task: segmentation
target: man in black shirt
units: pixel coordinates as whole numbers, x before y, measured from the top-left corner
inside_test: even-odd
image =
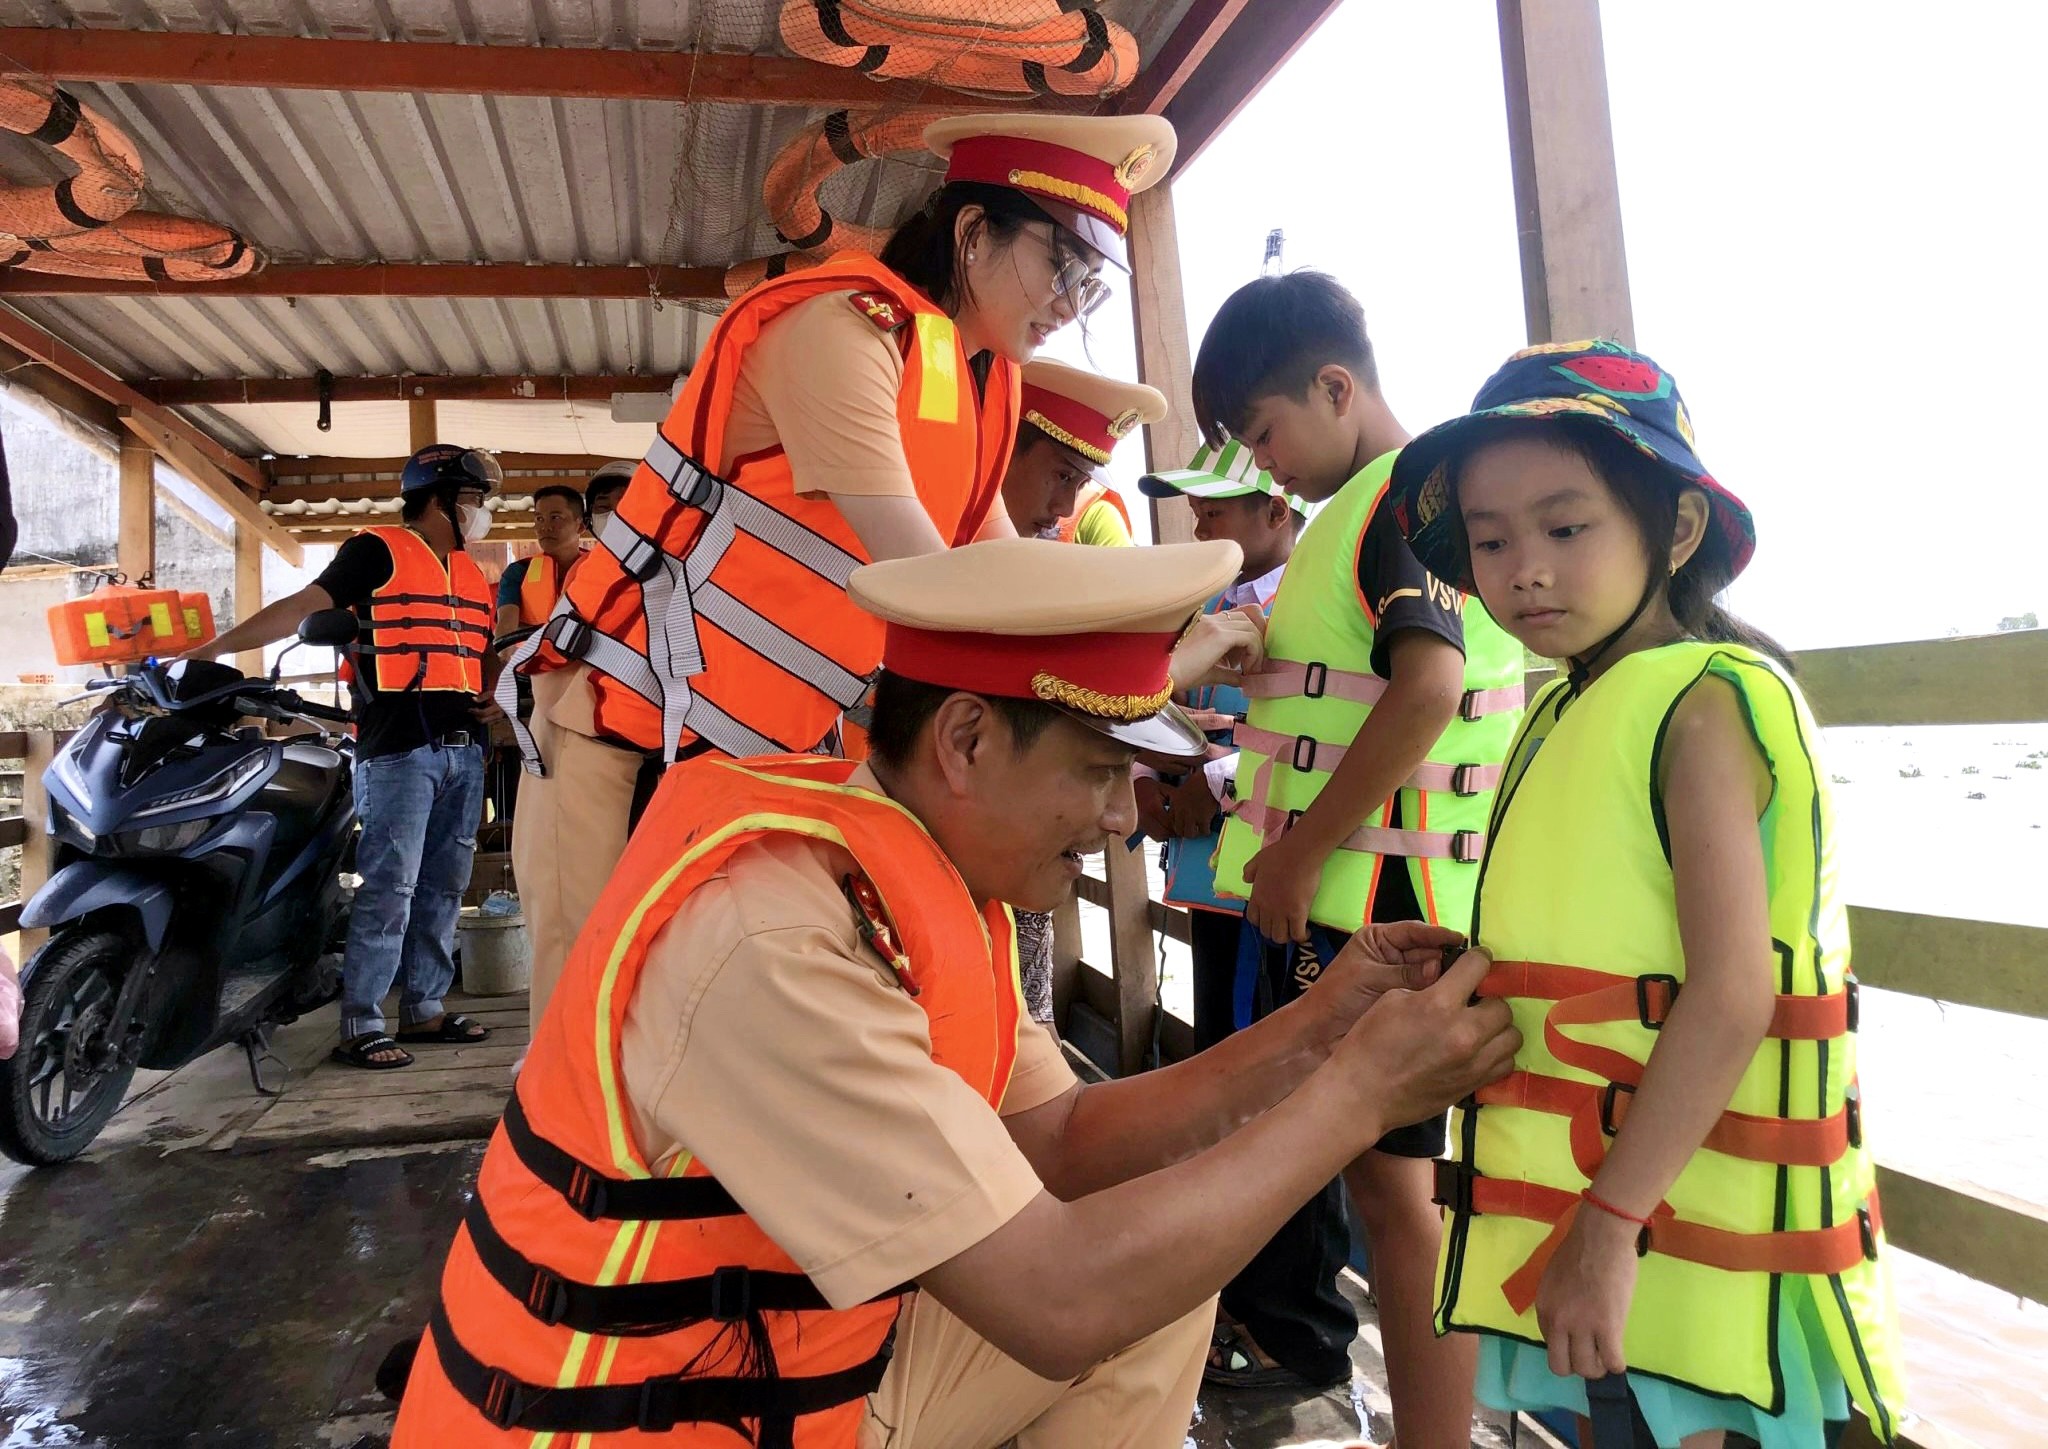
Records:
[[[307,614],[336,607],[353,609],[360,624],[351,689],[357,717],[354,787],[361,832],[356,859],[362,882],[352,906],[344,972],[340,1060],[371,1069],[403,1068],[414,1060],[400,1042],[477,1042],[489,1034],[480,1024],[444,1010],[442,998],[454,980],[453,939],[462,894],[468,885],[482,805],[484,727],[497,712],[485,691],[491,592],[463,544],[481,540],[491,523],[484,502],[503,476],[489,455],[448,445],[430,445],[410,459],[401,482],[401,526],[373,526],[349,539],[314,583],[253,615],[196,651],[209,657],[262,646],[293,634]],[[381,1002],[401,973],[404,982],[397,1038],[386,1034]]]

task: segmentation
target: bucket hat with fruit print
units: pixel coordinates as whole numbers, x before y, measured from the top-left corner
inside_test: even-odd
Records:
[[[1404,446],[1393,468],[1389,496],[1395,520],[1420,561],[1435,575],[1470,592],[1472,585],[1463,532],[1451,490],[1451,463],[1482,441],[1494,419],[1577,416],[1594,419],[1663,465],[1679,484],[1697,485],[1711,496],[1711,521],[1724,536],[1733,575],[1739,574],[1754,552],[1754,523],[1746,505],[1708,473],[1696,452],[1691,421],[1671,376],[1649,358],[1614,342],[1596,340],[1537,345],[1515,353],[1479,390],[1470,413],[1427,430]]]

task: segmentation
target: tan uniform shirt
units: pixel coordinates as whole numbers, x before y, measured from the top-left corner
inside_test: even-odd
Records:
[[[695,1155],[836,1306],[850,1306],[915,1277],[987,1237],[1018,1213],[1042,1186],[990,1105],[958,1076],[933,1061],[925,1013],[861,939],[840,882],[852,859],[834,846],[776,834],[741,847],[720,874],[694,892],[653,943],[626,1018],[622,1041],[623,1073],[638,1143],[660,1171],[681,1151]],[[1076,1080],[1049,1032],[1021,1018],[1016,1065],[999,1113],[1021,1114],[1062,1096]],[[878,790],[873,774],[862,766],[850,783]]]
[[[875,496],[915,496],[915,488],[896,415],[905,364],[894,336],[881,330],[849,302],[850,291],[823,294],[800,303],[768,325],[747,353],[737,378],[718,469],[727,474],[734,459],[781,445],[802,492]],[[542,708],[556,725],[595,737],[592,694],[585,681],[587,666],[576,664],[559,672],[584,687],[565,688]]]

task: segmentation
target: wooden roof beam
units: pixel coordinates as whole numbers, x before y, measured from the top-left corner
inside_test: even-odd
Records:
[[[337,377],[332,379],[330,397],[334,403],[428,400],[445,401],[609,401],[614,394],[633,392],[667,394],[673,379],[654,375],[615,374],[570,376],[539,375],[466,377],[417,375]],[[217,379],[151,379],[133,384],[143,395],[165,406],[227,406],[249,404],[318,404],[321,384],[314,378],[247,378]]]
[[[624,266],[506,263],[395,263],[321,262],[273,265],[239,278],[191,282],[111,279],[71,276],[12,268],[0,270],[0,296],[206,295],[252,297],[534,298],[726,300],[722,267]]]
[[[303,550],[298,540],[262,510],[261,506],[193,445],[187,430],[166,426],[167,413],[149,403],[147,412],[123,407],[120,420],[135,436],[171,464],[183,476],[222,504],[234,517],[237,528],[252,528],[266,545],[276,550],[288,563],[297,566],[303,561]]]
[[[361,458],[329,455],[309,456],[281,456],[268,460],[264,466],[271,478],[279,483],[288,480],[302,481],[311,478],[399,477],[408,461],[406,457]],[[508,472],[530,472],[580,474],[587,476],[612,458],[593,454],[512,452],[493,453],[501,468]]]
[[[876,83],[855,70],[784,56],[544,46],[483,45],[96,29],[0,28],[0,52],[10,70],[34,72],[57,80],[302,90],[718,102],[809,107],[876,106],[912,102],[968,113],[1016,108],[1017,100],[967,94],[932,86]]]
[[[1178,138],[1176,169],[1182,171],[1267,83],[1338,5],[1339,0],[1259,0],[1258,4],[1233,5],[1229,0],[1196,0],[1178,28],[1115,108],[1126,112],[1145,111],[1163,114],[1174,124]]]
[[[255,464],[232,453],[179,416],[151,400],[76,349],[11,310],[0,308],[0,341],[116,407],[146,421],[181,445],[182,450],[207,463],[212,473],[233,480],[229,492],[260,491],[266,481]],[[194,483],[213,491],[206,481],[186,473]]]

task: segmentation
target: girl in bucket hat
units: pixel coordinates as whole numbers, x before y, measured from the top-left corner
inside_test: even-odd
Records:
[[[1854,980],[1833,852],[1834,815],[1814,722],[1777,648],[1713,602],[1754,551],[1750,511],[1700,463],[1685,408],[1668,372],[1613,342],[1576,342],[1518,352],[1481,388],[1472,412],[1415,438],[1394,466],[1390,488],[1396,518],[1425,567],[1473,592],[1511,635],[1567,668],[1531,705],[1494,806],[1471,934],[1494,963],[1480,994],[1509,999],[1524,1039],[1513,1074],[1470,1098],[1458,1114],[1437,1195],[1450,1214],[1439,1272],[1437,1328],[1486,1334],[1476,1390],[1498,1409],[1588,1411],[1591,1381],[1597,1447],[1713,1445],[1731,1428],[1772,1449],[1818,1449],[1854,1401],[1883,1440],[1894,1438],[1901,1407],[1897,1338],[1879,1206],[1856,1087]]]

